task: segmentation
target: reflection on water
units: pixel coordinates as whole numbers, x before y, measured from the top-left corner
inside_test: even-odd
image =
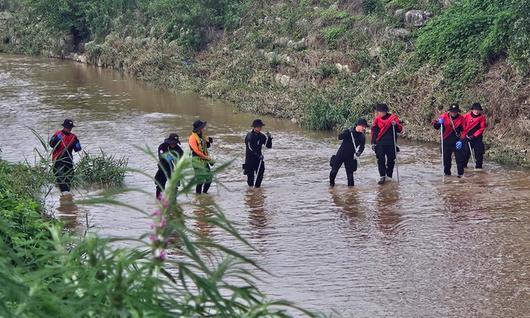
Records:
[[[193,207],[194,229],[197,234],[199,239],[203,239],[206,240],[211,239],[213,226],[208,220],[212,218],[214,214],[213,210],[215,209],[215,203],[212,197],[204,195],[201,195],[196,197],[194,201]]]
[[[398,211],[400,211],[399,206],[400,199],[399,194],[400,189],[397,184],[398,183],[390,182],[383,186],[376,189],[376,198],[375,202],[377,217],[376,215],[378,227],[381,231],[381,232],[390,237],[398,234],[401,217]]]
[[[87,214],[86,207],[82,206],[81,207],[75,203],[76,198],[74,194],[60,194],[58,190],[52,196],[52,197],[47,200],[48,204],[48,209],[52,209],[53,216],[62,220],[66,229],[70,230],[79,234],[83,234],[87,227],[91,227],[87,218]],[[54,209],[54,202],[59,202]]]
[[[61,196],[59,200],[59,205],[56,210],[57,210],[57,216],[64,221],[67,228],[74,228],[79,225],[77,220],[78,216],[79,209],[77,205],[73,203],[73,196],[69,194]]]
[[[244,156],[244,138],[255,115],[235,113],[229,105],[191,95],[178,95],[126,78],[115,72],[61,61],[0,55],[0,122],[4,132],[16,132],[18,138],[11,138],[9,133],[0,134],[0,145],[4,159],[15,161],[31,158],[38,142],[26,126],[32,127],[45,136],[53,132],[65,117],[73,117],[78,125],[75,131],[87,151],[96,152],[101,148],[107,153],[128,157],[130,166],[154,176],[157,163],[135,146],[148,146],[154,149],[171,132],[178,132],[182,141],[189,135],[192,122],[198,118],[209,121],[208,132],[216,140],[211,152],[218,162],[234,160],[233,165],[221,173],[208,196],[179,198],[186,205],[185,214],[195,217],[193,226],[199,235],[232,246],[238,244],[203,221],[210,216],[208,209],[195,207],[194,202],[210,206],[216,203],[256,249],[243,250],[274,276],[261,274],[263,288],[268,295],[287,298],[303,306],[330,312],[333,308],[347,317],[526,317],[530,311],[530,176],[528,171],[510,170],[487,162],[485,172],[467,171],[464,178],[441,178],[438,147],[402,142],[400,156],[400,183],[390,182],[382,186],[377,185],[378,174],[373,153],[367,150],[362,157],[362,165],[356,173],[356,186],[352,189],[340,186],[330,189],[328,185],[329,158],[340,145],[334,134],[303,131],[288,121],[262,117],[275,139],[274,147],[266,152],[267,169],[262,189],[248,189],[241,168]],[[137,237],[149,230],[151,220],[139,213],[117,206],[76,206],[55,192],[51,196],[57,214],[79,230],[84,227],[84,214],[88,213],[90,223],[99,234]],[[149,191],[149,195],[129,192],[117,195],[117,199],[147,211],[156,209],[153,180],[140,174],[130,174],[125,181],[128,186]],[[75,193],[75,200],[85,195]]]
[[[267,234],[266,230],[269,225],[270,221],[270,215],[267,214],[265,203],[267,199],[266,193],[266,189],[262,188],[252,188],[248,187],[246,191],[245,198],[244,198],[247,209],[249,224],[251,231],[251,236],[256,239],[261,239]]]
[[[335,206],[340,208],[343,213],[349,217],[353,217],[357,216],[362,209],[361,208],[357,191],[353,188],[348,188],[344,191],[340,191],[338,186],[336,187],[331,187],[329,191],[331,195],[333,202]]]

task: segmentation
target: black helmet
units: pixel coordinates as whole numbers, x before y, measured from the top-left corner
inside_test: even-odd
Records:
[[[74,124],[73,120],[71,119],[65,119],[62,125],[65,128],[70,128],[77,127]]]
[[[376,111],[381,112],[389,112],[389,108],[387,104],[383,103],[377,103],[375,107]]]
[[[164,142],[169,144],[173,143],[180,144],[180,142],[178,134],[174,133],[170,133],[172,134],[169,134],[168,138],[165,139]]]
[[[471,110],[478,110],[483,111],[483,109],[480,103],[476,102],[477,103],[473,103],[471,107]]]
[[[205,120],[204,122],[200,120],[198,120],[193,123],[193,131],[196,132],[202,128],[204,128],[206,126],[207,122]]]
[[[454,103],[449,107],[448,111],[451,112],[457,112],[457,113],[461,112],[460,107],[459,109],[459,105],[458,103]]]
[[[355,126],[359,126],[360,125],[366,127],[368,127],[368,123],[364,118],[360,118],[356,121]]]
[[[265,125],[261,119],[255,119],[252,123],[251,127],[255,128],[257,127],[261,127],[265,126]]]

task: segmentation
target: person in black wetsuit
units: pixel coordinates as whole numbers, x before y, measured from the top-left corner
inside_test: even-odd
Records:
[[[361,118],[357,120],[354,128],[344,130],[338,137],[339,140],[342,140],[342,144],[336,154],[330,160],[331,171],[329,177],[330,186],[335,186],[335,179],[338,171],[344,162],[348,182],[348,186],[354,186],[354,178],[353,174],[357,169],[357,158],[363,153],[365,146],[365,136],[364,134],[368,125],[367,121]]]
[[[263,161],[262,146],[265,145],[268,149],[272,148],[272,137],[270,133],[263,134],[261,131],[263,126],[266,126],[261,119],[255,119],[252,124],[252,130],[245,136],[245,146],[246,150],[245,159],[245,163],[243,166],[244,174],[247,175],[247,183],[249,187],[259,188],[261,185],[265,169],[265,165]]]
[[[158,148],[158,156],[159,160],[158,165],[158,169],[155,176],[156,194],[156,198],[159,199],[162,192],[164,191],[166,182],[171,176],[172,172],[174,168],[174,164],[181,158],[183,154],[183,150],[180,146],[179,136],[175,133],[171,133]]]

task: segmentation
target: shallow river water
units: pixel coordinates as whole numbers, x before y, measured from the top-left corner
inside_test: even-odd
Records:
[[[244,153],[243,139],[254,116],[235,112],[230,105],[190,95],[178,95],[123,76],[116,72],[63,61],[15,56],[0,55],[0,138],[1,158],[12,161],[33,160],[38,141],[28,127],[32,127],[46,137],[59,127],[65,117],[72,117],[77,125],[75,132],[88,152],[98,152],[100,148],[109,153],[129,157],[129,166],[154,175],[157,163],[132,145],[155,147],[171,132],[177,132],[185,141],[191,129],[191,123],[198,118],[208,121],[208,134],[214,138],[212,152],[219,162],[235,159],[234,164],[218,177],[224,187],[213,185],[210,196],[237,225],[238,229],[257,249],[247,252],[274,276],[262,274],[261,286],[270,296],[289,299],[304,307],[329,313],[334,309],[345,317],[530,317],[530,172],[514,170],[486,162],[484,172],[468,171],[463,179],[441,178],[439,154],[435,145],[402,143],[399,161],[400,181],[378,186],[375,158],[369,147],[361,159],[355,188],[347,189],[344,169],[339,172],[336,188],[328,187],[329,158],[340,145],[334,134],[304,131],[288,121],[263,117],[274,138],[274,148],[265,151],[266,169],[263,189],[248,190],[240,167]],[[80,229],[84,228],[86,214],[94,231],[104,235],[137,236],[148,231],[150,221],[136,212],[117,207],[99,206],[78,206],[61,200],[55,189],[49,200],[54,212]],[[154,197],[135,194],[120,194],[119,199],[146,210],[155,209]],[[126,185],[154,192],[154,184],[148,177],[130,173],[126,179]],[[222,241],[229,239],[198,223],[199,230]],[[198,200],[191,195],[187,200]]]

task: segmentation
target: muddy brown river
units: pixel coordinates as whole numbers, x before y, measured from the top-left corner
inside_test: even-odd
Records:
[[[208,132],[214,139],[213,154],[219,162],[235,159],[233,165],[218,177],[224,188],[214,184],[207,198],[186,197],[184,201],[213,201],[220,205],[241,232],[257,249],[246,251],[274,276],[262,274],[261,287],[269,296],[289,299],[304,307],[330,313],[334,310],[346,317],[530,317],[530,171],[511,169],[488,162],[483,172],[468,171],[463,179],[441,178],[439,154],[435,145],[402,143],[399,161],[400,181],[378,186],[375,158],[369,147],[361,158],[360,169],[355,175],[356,188],[347,189],[344,169],[339,172],[336,188],[328,187],[329,158],[339,147],[335,134],[307,132],[288,121],[262,117],[274,138],[274,148],[265,152],[266,172],[262,190],[248,189],[240,167],[244,153],[243,139],[255,115],[236,113],[231,105],[191,95],[172,93],[126,77],[117,72],[63,61],[5,55],[0,55],[0,143],[2,158],[10,161],[33,160],[38,141],[27,127],[32,127],[46,137],[59,127],[65,117],[72,117],[78,126],[75,130],[87,152],[98,152],[100,148],[109,153],[129,157],[129,166],[154,175],[157,163],[132,145],[155,147],[171,132],[177,132],[185,141],[194,120],[200,118],[209,122]],[[48,200],[53,212],[80,229],[84,229],[86,216],[100,235],[137,236],[149,230],[150,221],[134,211],[112,206],[80,206],[61,200],[55,189]],[[128,193],[117,198],[146,210],[155,208],[154,197]],[[153,180],[137,174],[128,174],[125,185],[154,191]],[[202,224],[195,224],[200,232],[231,245],[231,239]],[[86,191],[75,193],[76,199],[86,195]],[[204,213],[199,209],[188,213]]]

